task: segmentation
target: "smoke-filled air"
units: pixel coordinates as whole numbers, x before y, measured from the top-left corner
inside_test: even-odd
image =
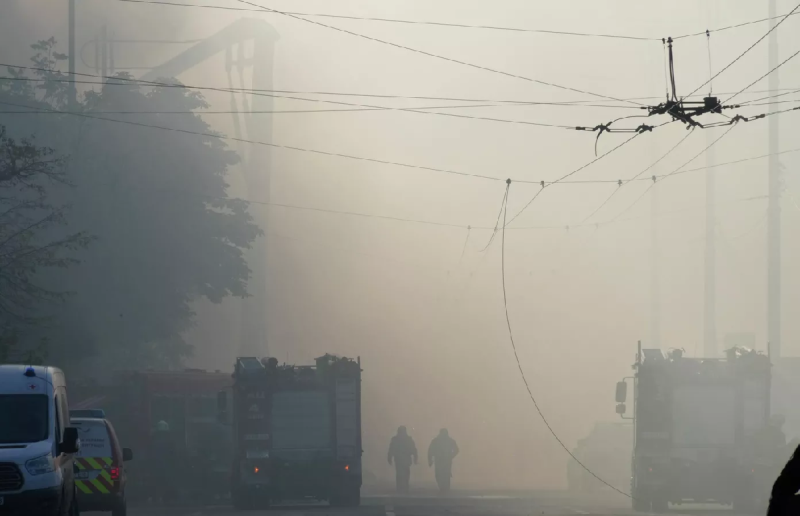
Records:
[[[663,464],[701,464],[705,457],[725,457],[750,472],[746,445],[780,417],[784,447],[800,436],[800,357],[800,157],[797,136],[800,127],[800,11],[793,0],[634,1],[416,0],[5,0],[0,3],[0,363],[55,367],[64,372],[71,411],[100,410],[137,457],[130,465],[128,503],[155,504],[143,472],[155,461],[159,429],[172,433],[170,453],[188,461],[203,424],[220,426],[203,451],[225,440],[225,481],[213,503],[250,507],[251,474],[279,462],[329,460],[355,488],[277,489],[290,473],[272,473],[263,496],[274,504],[296,495],[351,507],[361,487],[361,497],[535,492],[607,496],[612,505],[658,511],[670,504],[715,501],[742,509],[767,504],[769,489],[791,451],[783,448],[750,502],[741,489],[690,492],[639,477],[662,464],[642,450],[661,435],[671,444]],[[76,473],[77,502],[95,487]],[[173,504],[186,504],[191,491],[175,483]],[[567,500],[563,514],[595,514]],[[0,366],[0,414],[7,381]],[[258,391],[248,374],[268,377]],[[262,430],[242,430],[264,417]],[[399,502],[384,514],[404,513]]]

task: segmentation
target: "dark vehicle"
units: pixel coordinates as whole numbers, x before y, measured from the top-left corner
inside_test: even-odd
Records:
[[[152,448],[155,428],[160,421],[167,422],[180,463],[181,474],[172,476],[172,487],[176,498],[187,501],[216,503],[227,496],[232,456],[227,452],[231,428],[229,424],[220,424],[217,412],[217,398],[220,391],[229,391],[232,384],[231,374],[193,369],[179,371],[116,371],[111,380],[103,383],[90,382],[71,385],[71,395],[80,401],[74,405],[76,415],[102,413],[113,422],[120,441],[134,449],[144,459],[129,467],[128,500],[142,503],[153,496],[152,477],[146,468],[154,462],[148,456]]]
[[[125,516],[127,511],[126,487],[127,479],[124,462],[133,459],[132,451],[127,448],[121,448],[112,424],[107,419],[97,418],[84,418],[72,417],[72,426],[78,429],[78,433],[81,440],[81,448],[75,460],[77,468],[75,483],[77,488],[78,506],[83,511],[110,511],[113,516]]]
[[[235,508],[242,509],[261,507],[286,499],[304,499],[327,500],[334,506],[359,506],[362,480],[361,459],[361,374],[360,361],[326,355],[317,359],[315,366],[278,365],[277,359],[238,358],[235,368],[233,393],[234,463],[232,470],[232,495]],[[226,412],[226,397],[220,393],[220,413]]]
[[[630,462],[633,446],[632,426],[628,423],[598,422],[586,437],[578,441],[578,445],[572,452],[574,456],[583,465],[613,486],[622,488],[629,485],[631,472]],[[571,491],[578,492],[592,492],[608,488],[571,457],[568,462],[567,473],[568,486]]]
[[[731,504],[739,511],[749,511],[761,503],[754,444],[758,435],[769,424],[771,367],[768,356],[741,347],[728,350],[724,359],[687,358],[677,349],[666,356],[658,349],[642,349],[640,344],[634,369],[634,442],[631,489],[634,509],[640,511],[665,512],[669,503],[678,504],[685,502]],[[617,384],[617,414],[625,414],[626,383]]]

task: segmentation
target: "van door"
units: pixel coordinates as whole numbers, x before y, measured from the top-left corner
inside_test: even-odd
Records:
[[[66,396],[66,389],[62,386],[56,388],[54,396],[55,422],[55,430],[54,439],[57,450],[57,464],[61,471],[63,482],[63,490],[64,500],[68,508],[71,504],[75,493],[74,482],[74,455],[61,452],[60,446],[63,441],[64,431],[69,425],[69,411]]]

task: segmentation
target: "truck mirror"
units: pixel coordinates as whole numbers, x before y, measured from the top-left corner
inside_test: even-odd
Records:
[[[627,397],[627,384],[624,380],[616,384],[616,392],[615,401],[620,404],[625,402]]]
[[[616,413],[622,416],[626,413],[626,405],[623,403],[619,403],[616,407]]]

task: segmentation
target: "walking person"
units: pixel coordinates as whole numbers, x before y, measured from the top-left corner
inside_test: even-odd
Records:
[[[457,456],[460,451],[455,440],[450,437],[447,429],[442,429],[437,437],[434,438],[429,447],[428,454],[428,460],[429,466],[435,466],[435,475],[438,487],[441,493],[445,493],[449,491],[452,477],[452,465],[453,459]]]
[[[396,435],[392,437],[390,444],[387,458],[390,465],[394,464],[396,471],[396,488],[398,494],[405,495],[409,494],[410,484],[410,471],[412,463],[417,465],[418,455],[417,449],[413,438],[407,432],[406,426],[400,426]]]

